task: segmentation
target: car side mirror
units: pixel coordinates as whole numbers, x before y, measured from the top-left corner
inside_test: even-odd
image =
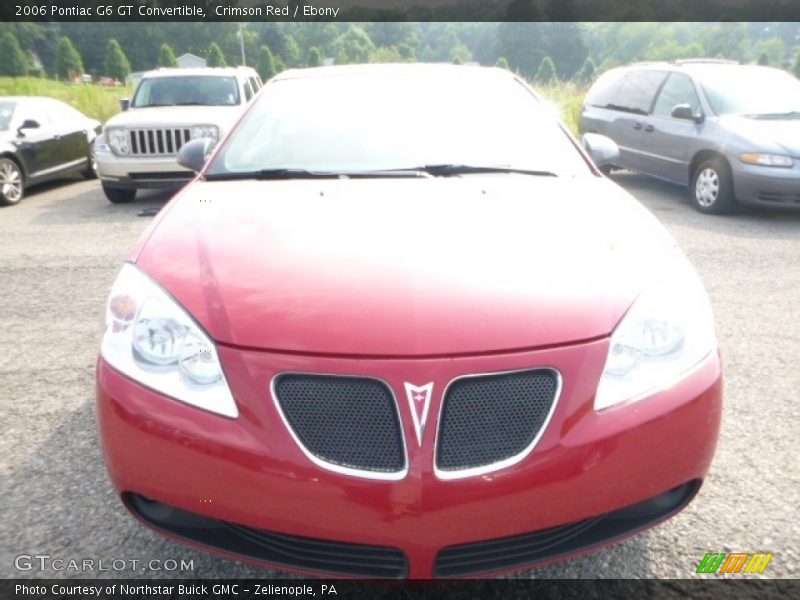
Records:
[[[39,122],[35,120],[31,119],[25,119],[22,124],[18,127],[17,132],[18,137],[24,137],[23,129],[32,129],[39,128],[40,126]]]
[[[613,140],[605,136],[594,133],[587,133],[582,136],[581,140],[583,147],[589,155],[596,166],[600,167],[611,164],[619,157],[619,148]]]
[[[690,105],[688,104],[678,104],[672,109],[671,116],[674,118],[679,119],[690,120],[696,123],[701,123],[704,119],[704,115],[694,113]]]
[[[123,112],[128,110],[130,106],[130,99],[128,98],[123,98],[119,100],[119,104],[120,108]]]
[[[190,141],[183,145],[178,152],[177,159],[178,164],[189,169],[196,172],[200,172],[203,168],[214,147],[213,141],[208,138],[198,138]]]

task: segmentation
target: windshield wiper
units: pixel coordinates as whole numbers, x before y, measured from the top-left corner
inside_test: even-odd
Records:
[[[554,172],[542,170],[534,170],[501,166],[478,166],[459,164],[431,164],[407,169],[407,171],[420,171],[435,176],[453,176],[465,174],[482,174],[501,173],[520,174],[536,176],[547,176],[558,177]]]
[[[800,111],[786,111],[788,112],[767,113],[763,113],[747,115],[749,117],[759,119],[771,119],[792,118],[796,118],[800,117]]]
[[[295,168],[271,168],[245,172],[215,173],[207,174],[205,178],[209,181],[238,180],[254,179],[261,180],[315,179],[333,179],[401,177],[428,177],[428,174],[419,170],[409,169],[393,170],[355,171],[317,171]]]

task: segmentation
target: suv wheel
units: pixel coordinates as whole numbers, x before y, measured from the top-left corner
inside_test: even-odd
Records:
[[[131,203],[134,199],[136,194],[136,189],[128,189],[109,187],[103,184],[103,191],[108,200],[115,204]]]
[[[736,207],[736,201],[733,194],[733,188],[729,168],[721,159],[711,159],[700,164],[694,174],[690,188],[692,205],[700,212],[712,214],[726,214],[734,211]]]
[[[19,203],[24,194],[24,182],[22,172],[17,163],[8,158],[0,158],[0,205],[11,205]]]

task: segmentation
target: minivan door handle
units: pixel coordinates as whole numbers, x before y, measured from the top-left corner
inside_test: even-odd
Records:
[[[640,122],[636,122],[633,126],[634,129],[638,130],[642,129],[642,123]]]
[[[654,131],[654,126],[651,124],[647,124],[649,125],[646,125],[644,130],[647,132],[650,132]]]

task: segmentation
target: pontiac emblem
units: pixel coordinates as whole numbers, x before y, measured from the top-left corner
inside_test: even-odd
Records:
[[[407,382],[404,382],[405,389],[411,412],[418,444],[421,445],[422,436],[424,431],[434,384],[433,381],[422,386],[415,386]]]

